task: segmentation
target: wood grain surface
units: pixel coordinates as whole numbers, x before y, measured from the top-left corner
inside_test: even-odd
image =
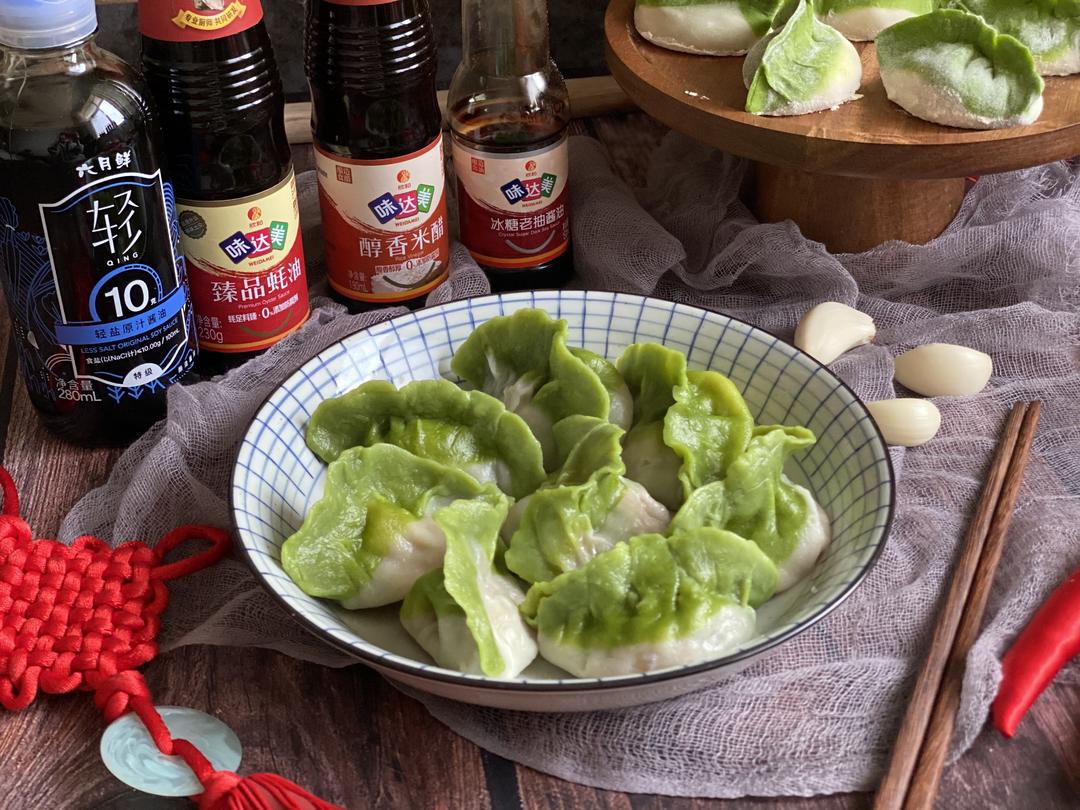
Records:
[[[625,794],[571,784],[484,752],[432,719],[420,704],[406,697],[361,665],[335,670],[297,661],[277,653],[253,649],[185,648],[160,657],[143,669],[158,702],[191,707],[216,715],[237,732],[244,746],[243,772],[271,770],[292,778],[325,798],[355,809],[466,810],[858,810],[870,806],[869,793],[812,798],[706,800]],[[103,724],[87,693],[41,699],[20,714],[0,713],[0,810],[167,810],[193,807],[185,801],[160,799],[136,793],[113,779],[101,764],[97,750]],[[1054,685],[1037,703],[1015,739],[1008,741],[985,729],[971,750],[945,772],[937,806],[951,810],[1062,810],[1080,807],[1080,681],[1072,668],[1071,685]],[[4,317],[0,322],[0,452],[23,492],[23,512],[38,536],[54,536],[64,515],[83,493],[103,482],[118,452],[75,449],[52,438],[40,427],[25,394]],[[575,128],[604,140],[620,173],[634,186],[643,183],[645,159],[664,129],[641,115],[576,122]]]
[[[941,126],[913,117],[887,100],[880,78],[873,44],[859,44],[863,69],[862,98],[831,110],[802,116],[772,117],[750,115],[744,109],[746,91],[741,75],[742,57],[704,57],[670,51],[650,44],[637,33],[633,23],[634,0],[610,0],[605,21],[609,67],[626,92],[644,110],[670,126],[735,154],[770,164],[816,173],[905,179],[958,177],[1010,170],[1065,158],[1080,153],[1080,77],[1046,77],[1045,107],[1040,119],[1030,126],[990,131],[974,131]]]

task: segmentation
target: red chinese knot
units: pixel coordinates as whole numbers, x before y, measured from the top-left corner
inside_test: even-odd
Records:
[[[150,692],[136,668],[156,657],[160,617],[168,602],[167,581],[206,568],[230,550],[230,536],[215,527],[192,525],[178,528],[161,539],[153,549],[136,540],[113,548],[96,538],[84,535],[68,546],[54,540],[34,539],[27,523],[19,517],[17,490],[8,472],[0,466],[0,486],[3,492],[3,512],[0,516],[0,705],[11,711],[26,709],[40,692],[59,694],[80,690],[93,691],[95,702],[109,722],[130,711],[138,715],[161,753],[181,756],[205,788],[196,801],[205,810],[257,810],[264,808],[331,810],[335,808],[275,774],[256,774],[243,778],[229,771],[217,771],[192,743],[172,737],[152,703]],[[187,540],[209,540],[211,548],[199,554],[168,564],[163,557]]]

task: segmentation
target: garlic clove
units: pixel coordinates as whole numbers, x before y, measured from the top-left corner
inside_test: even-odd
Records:
[[[993,366],[991,357],[985,353],[963,346],[941,343],[932,343],[919,346],[895,358],[895,380],[907,388],[925,396],[964,396],[976,394],[984,389],[992,373]]]
[[[934,437],[940,428],[941,418],[940,411],[934,403],[928,400],[912,398],[901,398],[866,403],[866,407],[877,424],[887,444],[896,446],[913,447],[924,444]]]
[[[844,304],[830,301],[816,305],[803,315],[795,331],[794,345],[823,364],[829,364],[849,350],[872,341],[876,334],[875,324],[870,316]]]

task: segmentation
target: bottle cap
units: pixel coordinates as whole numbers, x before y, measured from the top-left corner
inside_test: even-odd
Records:
[[[94,0],[3,0],[0,4],[0,44],[21,49],[48,49],[70,45],[91,35],[97,27],[97,20]]]

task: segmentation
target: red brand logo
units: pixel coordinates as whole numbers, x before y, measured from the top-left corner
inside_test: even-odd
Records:
[[[486,174],[486,169],[485,160],[474,157],[471,160],[471,169],[474,174]]]
[[[525,165],[525,170],[528,172],[532,172],[536,170],[537,166],[536,162],[533,160],[529,160]]]
[[[411,176],[408,170],[402,169],[396,176],[398,183],[403,184],[408,182]]]
[[[262,211],[258,206],[254,206],[248,210],[247,215],[249,221],[254,221],[258,220],[262,218]]]
[[[350,184],[353,182],[351,168],[347,166],[337,165],[336,168],[336,175],[339,182]]]

